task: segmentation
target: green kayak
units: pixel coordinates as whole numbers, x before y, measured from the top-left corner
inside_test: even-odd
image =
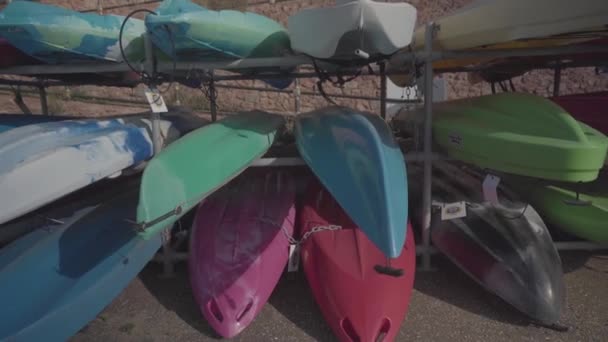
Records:
[[[578,184],[568,183],[562,183],[548,184],[518,177],[510,178],[506,180],[513,185],[539,212],[550,225],[583,239],[601,243],[608,243],[608,171],[604,170],[595,182]]]
[[[207,196],[242,172],[254,161],[265,153],[273,143],[278,130],[284,125],[284,118],[277,114],[255,111],[231,115],[225,119],[198,129],[185,136],[168,147],[151,160],[143,173],[137,215],[138,227],[142,236],[147,239],[152,237],[174,223]]]
[[[576,120],[562,108],[551,101],[536,95],[517,93],[502,93],[478,97],[444,102],[434,105],[433,132],[435,141],[450,157],[485,168],[507,173],[556,181],[575,182],[590,182],[597,178],[599,170],[603,167],[608,149],[608,138],[598,131]],[[408,128],[411,122],[420,123],[423,118],[422,111],[399,112],[394,123],[402,128]]]

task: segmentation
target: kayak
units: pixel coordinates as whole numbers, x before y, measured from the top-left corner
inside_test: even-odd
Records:
[[[265,16],[250,12],[242,12],[234,10],[213,11],[193,3],[189,0],[164,0],[156,10],[157,15],[147,15],[145,22],[146,27],[155,46],[168,56],[175,57],[179,60],[188,60],[205,61],[265,57],[278,57],[290,51],[290,42],[288,34],[281,24]]]
[[[532,206],[519,200],[511,189],[501,184],[497,189],[498,203],[485,200],[482,191],[482,179],[476,171],[471,171],[446,162],[436,162],[433,177],[433,200],[435,204],[431,221],[431,241],[436,248],[477,283],[535,321],[548,325],[556,324],[560,318],[565,302],[565,289],[561,260],[547,228],[539,215]],[[463,200],[466,204],[464,217],[443,220],[441,207]],[[411,167],[411,178],[422,179],[422,167]],[[421,182],[410,182],[413,186],[412,193],[421,194]],[[457,210],[444,210],[455,214]],[[419,207],[414,212],[420,213]]]
[[[361,112],[345,107],[329,107],[296,116],[294,134],[300,155],[320,180],[365,234],[387,257],[394,258],[400,256],[406,237],[405,221],[407,222],[408,211],[407,178],[405,163],[402,153],[385,121],[377,115]]]
[[[578,237],[598,243],[608,243],[608,171],[603,171],[595,182],[580,184],[556,183],[544,183],[513,177],[508,179],[509,183],[516,189],[520,190],[521,194],[533,205],[550,225]]]
[[[264,173],[245,173],[203,201],[197,210],[190,240],[189,274],[194,296],[203,315],[214,330],[225,338],[235,337],[252,323],[268,300],[279,280],[288,260],[289,241],[286,235],[292,236],[294,231],[296,182],[286,171],[271,171]]]
[[[566,95],[562,96],[552,97],[550,99],[564,109],[579,121],[583,122],[588,125],[598,130],[608,136],[608,92],[594,92],[592,93]]]
[[[166,227],[171,225],[210,194],[224,185],[244,171],[252,162],[264,155],[273,143],[278,132],[283,126],[285,122],[281,115],[256,111],[230,115],[226,118],[198,129],[186,135],[162,151],[149,162],[143,173],[137,216],[138,227],[142,236],[147,239],[155,236]]]
[[[164,0],[156,10],[157,15],[146,15],[145,24],[153,43],[169,60],[184,61],[209,62],[238,59],[280,57],[291,53],[289,34],[281,24],[265,16],[250,12],[244,12],[233,10],[214,11],[198,5],[188,0]],[[276,88],[285,89],[292,83],[292,79],[263,80]],[[239,70],[246,73],[246,70]]]
[[[596,179],[600,170],[603,166],[608,148],[608,138],[598,131],[576,120],[559,106],[547,99],[540,96],[520,93],[502,93],[438,103],[434,106],[433,133],[435,142],[451,157],[481,167],[512,174],[557,181],[578,182],[588,182]],[[395,124],[403,129],[411,129],[411,123],[422,123],[424,116],[421,110],[402,112],[395,118]]]
[[[0,250],[0,298],[4,309],[0,311],[0,318],[3,322],[0,328],[0,339],[20,341],[60,341],[67,340],[94,319],[106,306],[110,304],[137,275],[160,247],[161,243],[160,237],[147,241],[139,238],[126,220],[134,218],[137,195],[137,187],[130,186],[123,189],[124,193],[96,206],[82,208],[69,217],[63,218],[61,223],[47,224]]]
[[[18,127],[41,123],[73,119],[72,117],[62,116],[37,115],[25,114],[0,114],[0,134],[2,133]]]
[[[482,50],[544,48],[580,43],[607,36],[608,9],[604,0],[579,0],[574,7],[569,0],[478,0],[443,17],[434,19],[434,23],[441,27],[434,35],[433,48],[437,50]],[[486,58],[474,58],[446,59],[434,62],[433,67],[437,70],[461,67],[490,60]],[[425,26],[416,28],[411,46],[414,51],[425,49]],[[403,87],[406,79],[402,75],[389,76],[392,82]],[[399,69],[398,65],[391,63],[388,70]]]
[[[363,58],[355,54],[358,49],[373,58],[390,55],[410,44],[416,23],[417,11],[415,7],[407,3],[386,3],[368,0],[337,0],[335,7],[303,9],[288,18],[288,27],[293,49],[316,58],[325,59],[343,59],[350,60]]]
[[[149,120],[141,120],[139,124],[129,123],[122,119],[100,120],[89,119],[49,122],[19,127],[0,134],[0,204],[0,224],[18,217],[106,177],[116,177],[125,169],[132,168],[153,156],[153,146],[149,131],[151,124]],[[180,135],[172,129],[170,122],[161,119],[161,134],[169,141]]]
[[[301,244],[301,255],[302,265],[313,295],[326,321],[340,341],[394,341],[407,314],[414,282],[416,262],[415,245],[411,226],[404,221],[404,229],[408,229],[408,238],[399,257],[389,261],[394,271],[401,271],[402,275],[393,275],[378,271],[386,267],[387,258],[366,236],[353,222],[327,190],[314,180],[305,193],[299,215],[301,234],[310,233],[314,228],[335,226],[340,229],[321,231],[313,234]]]
[[[12,45],[28,55],[49,64],[63,64],[106,61],[111,62],[123,62],[118,40],[121,27],[125,17],[113,15],[100,15],[93,13],[82,13],[57,6],[42,4],[31,1],[12,1],[0,13],[0,36],[7,40]],[[145,28],[144,21],[136,19],[130,19],[125,26],[123,37],[123,46],[128,60],[133,62],[144,59],[143,35]]]

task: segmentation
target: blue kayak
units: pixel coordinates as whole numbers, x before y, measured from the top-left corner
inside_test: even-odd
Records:
[[[138,237],[126,219],[134,219],[137,204],[138,186],[128,186],[123,194],[96,206],[82,208],[70,217],[61,218],[64,224],[43,226],[0,250],[0,300],[4,308],[0,311],[0,340],[31,341],[64,341],[76,333],[97,316],[136,276],[151,259],[161,244],[160,237],[144,240]]]
[[[14,114],[0,114],[0,133],[2,133],[15,128],[32,124],[35,124],[53,121],[58,121],[70,119],[70,117],[51,116],[45,115]]]
[[[297,116],[295,123],[295,132],[297,147],[303,159],[351,218],[378,248],[389,258],[396,258],[401,254],[405,242],[408,216],[408,188],[405,162],[402,153],[386,123],[377,115],[361,112],[345,107],[330,107]]]
[[[145,20],[145,24],[154,45],[167,56],[178,61],[190,61],[207,62],[251,58],[281,57],[291,52],[290,40],[286,29],[279,23],[265,16],[250,12],[244,12],[233,10],[214,11],[198,5],[188,0],[164,0],[156,10],[157,15],[148,15]],[[277,88],[286,88],[292,83],[291,79],[263,80]]]
[[[122,119],[100,120],[89,120],[71,120],[36,124],[19,127],[0,134],[0,211],[0,224],[4,223],[105,178],[118,176],[123,170],[133,168],[153,156],[153,144],[150,136],[151,122],[140,119],[140,124],[130,123]],[[170,121],[161,120],[160,124],[162,136],[169,139],[179,134],[173,131]]]
[[[108,61],[109,62],[122,62],[122,57],[118,41],[120,29],[125,17],[113,15],[100,15],[93,13],[83,13],[56,6],[27,1],[13,1],[0,12],[0,36],[6,39],[12,45],[28,55],[46,63],[55,64]],[[145,26],[142,20],[130,19],[126,25],[123,35],[123,44],[127,58],[131,61],[144,59],[143,36]]]

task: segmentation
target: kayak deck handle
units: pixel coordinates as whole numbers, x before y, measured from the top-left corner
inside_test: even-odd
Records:
[[[397,278],[403,276],[405,272],[404,271],[403,269],[394,268],[389,265],[377,265],[373,267],[375,268],[374,269],[377,273]]]

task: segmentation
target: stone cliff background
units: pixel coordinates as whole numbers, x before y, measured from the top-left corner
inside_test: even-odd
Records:
[[[85,86],[85,87],[54,88],[50,90],[49,103],[52,112],[92,116],[132,112],[145,110],[142,86],[133,89]],[[218,106],[221,111],[247,110],[256,109],[287,113],[294,113],[295,99],[291,93],[278,93],[270,91],[238,90],[227,88],[219,88]],[[334,5],[334,0],[196,0],[202,4],[216,9],[223,8],[235,8],[255,12],[271,17],[286,26],[288,17],[303,8],[328,6]],[[39,2],[58,5],[80,11],[97,11],[101,8],[106,13],[125,15],[138,8],[155,9],[160,1],[132,0],[43,0]],[[561,93],[566,94],[608,89],[608,76],[596,75],[593,68],[566,69],[562,74]],[[443,74],[446,81],[446,96],[451,99],[491,93],[488,83],[471,83],[468,73]],[[470,2],[470,0],[409,0],[418,10],[418,26],[432,19],[438,18]],[[520,77],[514,78],[513,82],[517,90],[547,96],[552,93],[553,81],[553,73],[547,70],[530,72]],[[167,103],[177,104],[195,111],[205,111],[208,107],[208,102],[202,95],[200,91],[174,85],[166,96]],[[343,89],[334,88],[329,85],[325,86],[327,93],[374,97],[379,97],[379,77],[359,77],[346,85]],[[337,103],[346,105],[362,110],[379,111],[379,101],[373,100],[335,99]],[[307,111],[327,105],[326,100],[319,96],[301,95],[302,111]],[[18,112],[18,108],[12,102],[13,95],[4,88],[0,93],[0,112]],[[300,83],[304,94],[318,94],[315,84],[317,79],[303,79]],[[223,86],[267,87],[264,83],[257,81],[237,81],[233,82],[221,82]],[[39,110],[38,100],[33,97],[27,97],[26,102],[34,112]],[[106,102],[102,98],[110,98],[121,102]]]

